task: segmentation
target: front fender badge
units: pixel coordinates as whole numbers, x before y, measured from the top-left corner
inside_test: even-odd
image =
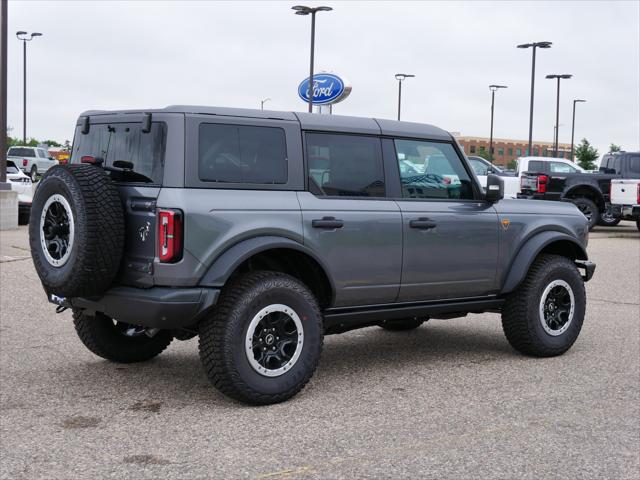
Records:
[[[508,228],[510,224],[510,220],[506,218],[505,218],[501,220],[501,222],[502,228],[506,231]]]

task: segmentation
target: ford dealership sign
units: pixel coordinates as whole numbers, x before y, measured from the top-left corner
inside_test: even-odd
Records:
[[[314,83],[313,86],[313,96],[312,103],[319,105],[334,104],[343,100],[351,93],[351,86],[348,81],[334,74],[328,73],[318,73],[313,76]],[[298,95],[305,102],[309,102],[309,78],[307,78],[300,83],[298,90]]]

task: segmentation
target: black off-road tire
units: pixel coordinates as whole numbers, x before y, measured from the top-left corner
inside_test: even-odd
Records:
[[[591,231],[598,223],[600,219],[600,214],[599,210],[597,206],[593,201],[588,198],[583,197],[579,197],[571,200],[578,208],[588,219],[588,227]]]
[[[257,271],[245,274],[224,289],[214,312],[199,324],[199,353],[204,368],[209,379],[218,390],[231,398],[253,405],[274,404],[288,399],[298,393],[308,382],[316,369],[321,353],[323,342],[323,321],[316,299],[306,285],[291,276],[275,272]],[[278,376],[270,377],[260,374],[250,363],[245,347],[245,340],[249,326],[253,318],[266,307],[275,304],[288,305],[300,317],[304,338],[300,355],[290,369]]]
[[[32,203],[29,233],[32,258],[37,272],[45,289],[50,293],[65,297],[76,297],[89,296],[102,293],[110,286],[119,268],[124,248],[125,222],[122,204],[117,189],[104,170],[96,166],[75,164],[51,167],[39,184]],[[41,226],[41,220],[46,202],[58,195],[67,201],[72,213],[74,232],[68,257],[62,265],[55,265],[48,260],[40,238],[45,236]],[[66,208],[58,201],[60,208]]]
[[[29,176],[32,182],[32,183],[36,183],[38,174],[36,165],[33,165],[30,171]]]
[[[419,317],[410,317],[408,318],[384,321],[386,322],[380,324],[380,327],[386,330],[391,331],[406,331],[415,329],[421,326],[427,319]]]
[[[102,314],[89,315],[80,310],[73,310],[73,320],[76,331],[80,339],[87,348],[96,355],[113,362],[122,363],[132,363],[145,361],[153,358],[163,352],[171,342],[173,337],[167,330],[160,330],[152,338],[143,333],[133,336],[127,336],[117,329],[112,319]]]
[[[638,220],[636,220],[636,226],[639,231],[640,231],[640,219]]]
[[[512,347],[523,354],[540,357],[548,357],[560,355],[567,351],[577,339],[583,323],[586,306],[586,295],[583,281],[574,263],[568,258],[556,255],[550,255],[542,254],[535,260],[522,284],[507,299],[502,311],[502,324],[505,335]],[[574,296],[574,310],[573,317],[566,330],[558,335],[554,336],[546,332],[541,319],[540,312],[541,297],[546,287],[556,280],[565,281],[570,287]]]

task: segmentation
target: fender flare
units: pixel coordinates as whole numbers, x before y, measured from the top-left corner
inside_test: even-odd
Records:
[[[581,184],[576,184],[568,186],[566,192],[562,195],[566,200],[571,201],[571,196],[575,190],[580,189],[586,189],[591,190],[594,194],[596,202],[596,205],[600,208],[606,204],[605,200],[604,195],[598,186],[590,183],[583,183]]]
[[[200,280],[198,286],[221,288],[236,269],[240,265],[246,260],[254,255],[267,250],[274,249],[283,248],[296,250],[309,256],[319,264],[330,283],[332,296],[335,294],[335,284],[328,272],[330,271],[322,260],[321,260],[308,248],[302,244],[293,240],[284,237],[272,236],[258,236],[243,240],[235,244],[216,257]]]
[[[509,272],[504,282],[500,294],[506,294],[512,292],[525,278],[533,262],[539,253],[547,246],[558,241],[568,241],[576,247],[578,252],[577,260],[589,260],[585,249],[574,237],[557,231],[545,231],[534,235],[525,242],[516,255],[509,269]]]

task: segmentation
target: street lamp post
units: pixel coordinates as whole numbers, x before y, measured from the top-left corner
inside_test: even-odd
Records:
[[[494,113],[494,108],[495,94],[496,90],[503,88],[507,88],[507,86],[499,85],[490,85],[489,87],[492,94],[491,105],[491,113],[490,132],[489,155],[491,164],[493,164],[493,135]]]
[[[573,102],[572,123],[571,145],[570,158],[571,161],[574,161],[574,139],[575,119],[575,115],[576,103],[579,103],[586,102],[586,100],[580,99],[574,99]]]
[[[269,98],[264,98],[266,99],[261,100],[261,110],[265,109],[264,108],[264,105],[266,102],[272,100]]]
[[[558,146],[559,128],[559,109],[560,87],[560,79],[569,79],[573,76],[569,74],[551,74],[546,76],[547,79],[557,79],[557,90],[556,113],[556,127],[554,141],[554,154],[557,158],[559,145]]]
[[[34,38],[43,35],[41,33],[35,32],[28,34],[28,32],[22,31],[17,31],[16,34],[17,38],[23,42],[23,144],[27,145],[26,144],[26,137],[27,139],[26,130],[27,115],[26,112],[26,48],[27,42],[31,41]]]
[[[301,6],[299,5],[292,7],[297,15],[307,15],[311,14],[311,36],[310,59],[309,91],[308,92],[308,109],[309,113],[312,113],[313,107],[313,99],[314,83],[313,79],[314,71],[314,58],[315,36],[315,16],[318,11],[331,11],[333,8],[325,6],[313,7]]]
[[[401,110],[401,86],[403,81],[407,78],[413,78],[416,76],[412,74],[397,73],[399,74],[395,74],[395,77],[398,81],[398,102],[397,117],[398,121],[400,120]]]
[[[532,155],[532,140],[533,118],[534,96],[535,72],[536,48],[551,48],[552,42],[543,41],[545,42],[536,42],[525,44],[517,45],[517,48],[532,48],[532,60],[531,83],[530,108],[530,115],[528,147],[528,155]]]

